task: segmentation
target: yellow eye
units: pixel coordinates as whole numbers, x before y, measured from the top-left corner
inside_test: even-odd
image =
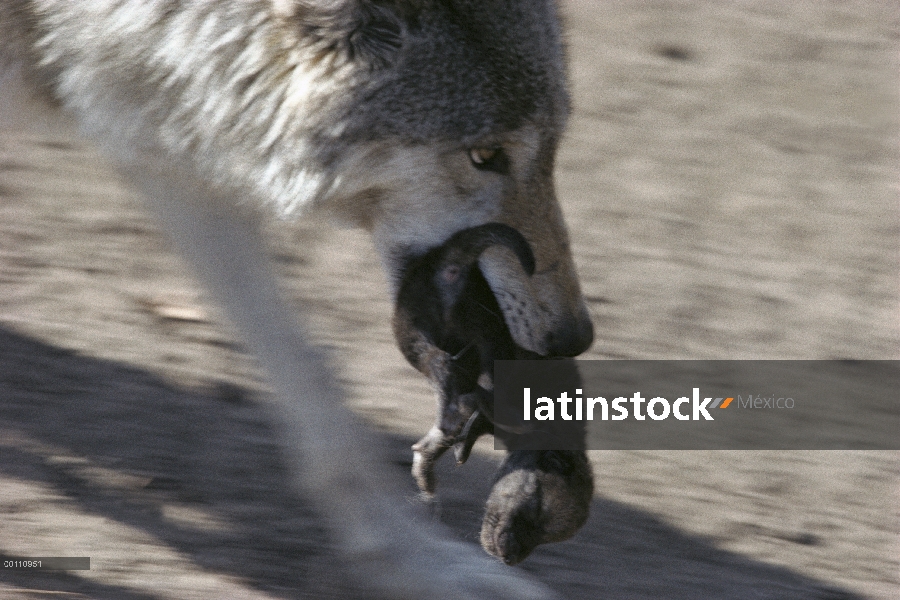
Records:
[[[478,147],[469,149],[468,154],[471,162],[474,167],[481,171],[488,171],[500,174],[508,174],[510,165],[509,160],[505,153],[503,148],[499,146],[493,147]]]
[[[469,150],[469,156],[472,163],[477,166],[481,165],[485,165],[495,158],[498,154],[500,150],[499,148],[473,148]]]

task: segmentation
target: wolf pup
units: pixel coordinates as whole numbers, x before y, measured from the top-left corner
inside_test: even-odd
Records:
[[[540,357],[517,348],[508,331],[497,303],[477,266],[478,257],[489,247],[500,244],[514,252],[527,275],[533,274],[534,258],[529,245],[518,231],[500,223],[490,223],[456,233],[446,243],[411,262],[402,278],[396,302],[393,324],[396,341],[407,360],[433,383],[438,399],[437,423],[414,446],[412,473],[423,493],[433,496],[436,486],[435,463],[450,447],[454,447],[458,464],[465,463],[477,437],[494,431],[492,380],[494,360],[531,359]],[[593,475],[584,451],[512,450],[500,468],[486,506],[480,539],[485,550],[512,565],[524,560],[538,544],[568,539],[586,522],[593,493]]]
[[[343,395],[323,351],[309,343],[293,312],[279,296],[260,238],[260,221],[266,209],[287,218],[317,209],[369,230],[395,291],[405,265],[461,230],[497,220],[520,230],[534,251],[535,273],[527,278],[517,258],[505,247],[491,247],[478,262],[517,345],[540,355],[576,355],[591,345],[592,328],[579,286],[553,181],[554,158],[569,110],[557,4],[541,0],[0,0],[0,127],[38,129],[57,117],[66,120],[104,152],[126,183],[143,196],[266,371],[275,393],[266,402],[296,487],[316,499],[353,568],[373,591],[395,598],[478,598],[543,598],[550,593],[544,586],[481,558],[478,551],[418,522],[398,496],[382,461],[373,456],[370,436],[341,404]]]
[[[494,360],[515,359],[518,351],[509,333],[496,299],[476,265],[481,254],[492,245],[503,245],[514,252],[528,277],[534,272],[534,257],[528,242],[514,228],[498,223],[491,223],[458,232],[442,245],[411,261],[404,272],[395,303],[393,330],[398,346],[411,365],[421,372],[432,382],[438,397],[437,421],[430,431],[414,446],[413,475],[423,493],[432,495],[435,487],[434,465],[447,449],[455,445],[457,462],[464,463],[479,435],[493,432],[493,400],[490,391]]]

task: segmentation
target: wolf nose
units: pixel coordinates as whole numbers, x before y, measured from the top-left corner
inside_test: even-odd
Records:
[[[548,333],[546,343],[547,352],[548,356],[567,357],[574,357],[587,350],[593,342],[594,330],[593,325],[589,317],[585,314],[580,318],[569,319],[559,324]]]

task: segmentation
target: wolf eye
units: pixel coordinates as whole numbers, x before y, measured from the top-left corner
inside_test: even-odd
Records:
[[[462,273],[462,269],[457,265],[451,264],[444,268],[440,273],[441,276],[444,282],[450,284],[454,283],[458,280]]]
[[[479,148],[471,148],[468,152],[470,160],[474,167],[479,170],[488,171],[504,174],[508,173],[509,163],[507,156],[501,147],[483,147]]]
[[[469,157],[474,165],[484,165],[494,159],[499,151],[499,148],[473,148],[469,150]]]

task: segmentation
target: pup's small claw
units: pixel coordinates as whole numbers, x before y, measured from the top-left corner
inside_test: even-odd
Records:
[[[457,464],[461,465],[466,462],[477,439],[482,435],[489,433],[493,433],[493,425],[481,410],[476,410],[469,418],[463,428],[454,445],[454,452]]]

